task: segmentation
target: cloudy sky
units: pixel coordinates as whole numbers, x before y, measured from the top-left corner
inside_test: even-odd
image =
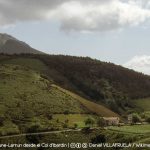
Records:
[[[114,62],[147,74],[150,74],[150,0],[44,0],[0,0],[0,32],[10,34],[38,49],[51,54],[64,54],[82,56],[89,56],[100,60]]]

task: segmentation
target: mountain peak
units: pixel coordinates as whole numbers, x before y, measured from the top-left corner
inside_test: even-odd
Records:
[[[0,45],[6,44],[5,43],[9,40],[18,40],[12,36],[5,33],[0,33]]]
[[[24,42],[19,40],[12,36],[5,33],[0,33],[0,53],[11,54],[19,54],[23,53],[25,54],[29,53],[36,54],[40,54],[43,53],[31,47],[27,44]]]

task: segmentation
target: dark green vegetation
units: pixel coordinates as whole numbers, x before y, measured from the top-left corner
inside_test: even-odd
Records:
[[[56,124],[56,120],[50,121],[52,119],[49,115],[58,114],[82,114],[82,113],[86,114],[90,112],[75,99],[69,95],[66,94],[51,85],[51,82],[47,80],[42,78],[39,74],[27,68],[22,68],[21,66],[9,65],[1,65],[0,68],[0,106],[0,116],[1,122],[0,133],[1,135],[10,134],[13,132],[19,133],[20,132],[27,132],[27,128],[31,126],[38,125],[39,130],[45,129],[51,129]],[[10,126],[10,131],[8,130]],[[12,127],[12,132],[11,130]]]
[[[150,98],[141,98],[143,99],[139,99],[135,100],[135,103],[136,107],[143,111],[150,111]]]
[[[78,132],[80,131],[72,131],[68,132],[54,133],[39,135],[31,135],[16,137],[6,138],[0,139],[0,143],[36,143],[34,144],[41,143],[53,143],[57,144],[64,143],[90,143],[94,144],[103,143],[128,143],[140,143],[138,142],[148,143],[150,142],[149,133],[149,132],[140,133],[138,132],[136,133],[131,131],[129,133],[128,129],[127,129],[122,132],[122,127],[119,129],[106,129],[108,130],[103,129],[85,130]],[[112,150],[116,149],[120,150],[125,148],[88,148],[90,147],[86,148],[88,150],[93,149],[91,150],[100,149]],[[23,150],[26,148],[12,148],[15,150]],[[48,150],[52,150],[55,148],[41,148],[41,149]],[[132,128],[134,132],[134,128],[137,129],[141,127],[132,126]],[[67,150],[71,148],[69,148],[58,148],[61,150]],[[126,148],[126,150],[132,150],[135,148]],[[40,148],[32,148],[35,150],[39,150]],[[146,150],[146,148],[143,149]]]
[[[122,120],[126,118],[128,114],[132,113],[133,123],[145,122],[150,123],[150,98],[150,76],[144,75],[111,63],[107,63],[96,60],[90,58],[56,55],[45,55],[26,44],[8,35],[0,34],[0,53],[7,53],[5,54],[0,54],[0,136],[6,136],[4,137],[0,137],[0,143],[69,143],[75,142],[84,143],[119,142],[123,143],[142,142],[149,143],[150,141],[149,133],[150,127],[149,125],[140,125],[113,127],[103,129],[97,128],[98,127],[104,127],[105,125],[104,119],[99,116],[110,117],[120,117]],[[38,135],[22,135],[22,133],[40,133],[43,132],[45,133]],[[74,130],[67,132],[66,130],[70,128]],[[96,127],[95,129],[89,129],[89,127]],[[11,135],[12,133],[13,137],[5,137]],[[84,128],[82,131],[76,130]],[[13,134],[17,134],[16,138]],[[32,54],[25,54],[27,53],[34,53]]]
[[[145,134],[150,134],[150,125],[131,125],[133,126],[128,126],[116,127],[118,126],[114,127],[110,127],[108,128],[115,131],[124,132],[130,133]]]
[[[150,96],[149,90],[150,86],[149,83],[150,77],[124,68],[110,63],[106,63],[88,58],[63,56],[35,55],[28,54],[26,55],[0,55],[0,124],[0,134],[2,135],[19,134],[23,132],[36,132],[57,130],[61,130],[67,128],[78,128],[88,126],[96,126],[99,119],[98,115],[101,116],[118,116],[117,114],[111,111],[112,110],[122,115],[139,110],[141,115],[144,111],[149,111],[149,99],[141,99]],[[137,133],[132,133],[128,137],[128,131],[133,130],[137,131],[136,128],[131,126],[131,128],[119,128],[122,132],[118,130],[114,129],[104,134],[108,142],[112,136],[110,132],[115,132],[113,140],[130,140],[134,141],[139,140],[137,134],[138,134],[142,137],[145,132]],[[79,137],[84,139],[85,142],[93,141],[97,140],[96,136],[100,136],[93,133],[87,137],[86,133],[74,132],[71,141],[76,141]],[[64,141],[64,133],[53,135],[59,138],[58,142]],[[49,140],[52,136],[48,137],[43,135],[41,141]],[[28,136],[27,139],[17,139],[23,142],[31,140]],[[93,120],[91,125],[87,124],[86,120],[90,119]],[[145,140],[150,138],[146,135]],[[145,118],[148,119],[146,112]]]
[[[46,76],[40,72],[44,72],[47,68],[42,62],[36,59],[20,59],[16,60],[8,60],[6,64],[3,60],[0,66],[0,128],[0,135],[18,134],[23,132],[36,132],[56,130],[60,130],[63,128],[74,128],[76,123],[76,127],[84,127],[85,125],[84,120],[89,117],[92,117],[95,121],[96,126],[97,115],[102,116],[119,116],[110,110],[103,106],[89,101],[69,91],[65,90],[58,86],[54,84],[53,80],[48,80]],[[18,63],[21,65],[17,65],[16,62]],[[1,58],[1,60],[6,57]]]
[[[115,65],[111,63],[107,63],[96,60],[89,58],[78,57],[64,56],[58,55],[60,56],[48,55],[35,55],[23,54],[25,55],[1,56],[0,60],[2,59],[1,63],[6,64],[12,64],[25,66],[31,69],[41,73],[41,77],[42,76],[48,80],[52,80],[56,84],[85,98],[95,102],[99,104],[102,104],[112,110],[120,114],[125,114],[129,112],[129,114],[132,110],[136,110],[137,106],[133,100],[136,99],[148,97],[150,96],[150,77],[141,73],[138,73],[132,70],[127,69],[120,66]]]
[[[144,97],[149,97],[149,83],[150,77],[109,63],[105,63],[87,58],[63,56],[35,55],[28,54],[26,55],[0,55],[0,135],[6,135],[38,132],[58,130],[63,130],[68,128],[72,128],[76,129],[80,128],[89,127],[103,126],[99,116],[118,116],[118,114],[112,111],[118,112],[121,116],[138,110],[138,116],[140,120],[145,119],[148,123],[149,115],[149,99]],[[96,129],[91,131],[87,130],[45,134],[39,135],[32,135],[10,138],[0,139],[0,143],[45,143],[82,142],[86,143],[117,142],[141,142],[148,143],[150,142],[149,131],[149,125],[133,125],[135,126],[111,127],[106,130],[102,129]]]

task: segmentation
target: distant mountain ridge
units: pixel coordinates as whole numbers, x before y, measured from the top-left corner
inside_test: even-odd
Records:
[[[10,35],[6,34],[4,34],[0,33],[0,53],[9,54],[28,54],[26,53],[31,54],[41,54],[43,53],[31,47],[27,44],[25,42],[21,41]]]

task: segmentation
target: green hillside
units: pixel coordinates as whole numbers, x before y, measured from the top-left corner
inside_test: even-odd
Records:
[[[95,102],[99,104],[102,104],[108,108],[120,114],[125,114],[129,111],[136,108],[134,99],[138,99],[148,97],[150,97],[150,77],[141,73],[138,73],[132,70],[127,69],[120,66],[115,65],[111,63],[107,63],[96,60],[90,58],[80,57],[67,56],[57,55],[58,56],[52,55],[33,55],[26,54],[22,55],[0,55],[0,62],[3,64],[12,64],[25,66],[40,73],[45,79],[52,80],[56,84],[63,88],[73,92],[80,96]]]
[[[110,117],[114,116],[122,118],[119,114],[126,115],[128,111],[132,112],[137,110],[144,111],[139,115],[147,115],[149,112],[149,98],[144,98],[149,96],[149,83],[150,77],[135,72],[113,64],[105,63],[87,58],[63,56],[35,55],[0,55],[0,137],[1,135],[0,143],[23,143],[27,142],[31,143],[36,141],[41,142],[54,142],[58,143],[69,142],[83,142],[87,143],[97,139],[97,137],[101,136],[105,137],[106,142],[134,142],[143,141],[147,143],[149,142],[149,125],[139,125],[115,127],[107,127],[103,129],[97,128],[97,124],[97,122],[101,116]],[[91,130],[93,131],[78,130],[67,132],[63,131],[69,128],[76,129],[86,127],[85,120],[90,118],[94,120],[93,126],[98,129]],[[38,132],[45,132],[41,135],[23,135],[20,133],[29,133]],[[12,135],[19,134],[15,137],[3,136],[5,135]],[[50,132],[57,130],[57,132]],[[46,134],[45,131],[50,133]],[[131,92],[131,87],[133,88]]]
[[[3,61],[1,61],[1,64],[9,64],[23,66],[31,69],[35,71],[41,72],[48,71],[48,67],[41,61],[39,59],[31,58],[24,58],[22,57],[18,58],[8,57],[8,58],[6,57],[2,59],[2,57],[0,57]]]
[[[150,111],[150,98],[145,98],[141,99],[138,99],[134,101],[136,106],[142,110],[145,111]]]
[[[38,131],[57,129],[62,128],[67,120],[72,128],[75,123],[79,123],[79,125],[83,126],[85,119],[90,116],[96,119],[98,116],[96,115],[103,116],[119,116],[103,106],[93,103],[90,108],[89,103],[91,104],[91,102],[87,100],[80,97],[74,96],[72,92],[66,91],[62,88],[54,85],[53,81],[48,80],[44,78],[44,76],[40,73],[36,71],[30,69],[26,66],[30,65],[31,61],[27,61],[26,65],[23,66],[8,64],[1,64],[0,67],[0,127],[0,134],[2,135],[15,133],[26,132],[33,126],[38,126]],[[35,60],[32,67],[35,67],[35,70],[40,70],[40,65],[40,61]],[[39,63],[39,68],[34,64],[35,63]],[[78,118],[75,122],[73,118]],[[42,64],[41,62],[41,67],[44,68]],[[23,60],[19,60],[20,63]],[[91,109],[92,107],[97,109]],[[71,113],[73,115],[70,117]]]
[[[109,109],[103,106],[104,105],[99,105],[93,102],[89,101],[84,98],[83,98],[80,96],[76,94],[62,88],[58,86],[54,85],[51,86],[58,88],[56,89],[59,89],[65,93],[68,94],[79,101],[79,102],[89,110],[94,113],[101,116],[112,117],[118,117],[120,116]]]

